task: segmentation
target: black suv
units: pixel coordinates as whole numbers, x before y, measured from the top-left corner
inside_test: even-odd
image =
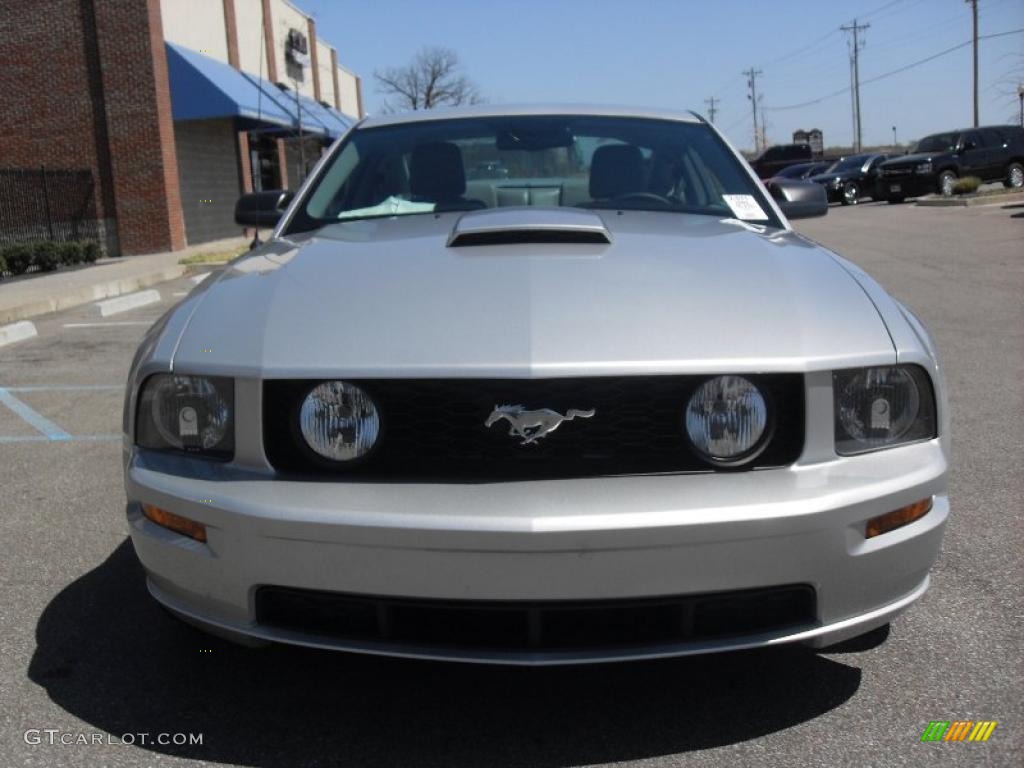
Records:
[[[1024,128],[1009,125],[965,129],[928,136],[920,140],[912,153],[886,161],[879,168],[879,194],[892,203],[900,202],[905,198],[936,192],[947,196],[952,194],[953,185],[958,178],[973,176],[987,182],[1003,180],[1005,187],[1024,188]]]
[[[795,163],[808,162],[812,160],[813,153],[809,144],[786,144],[784,145],[775,145],[768,148],[750,163],[759,178],[766,179],[774,176],[779,171]]]

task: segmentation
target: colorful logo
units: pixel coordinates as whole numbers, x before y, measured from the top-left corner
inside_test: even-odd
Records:
[[[924,742],[947,741],[971,741],[980,742],[987,741],[997,725],[997,721],[931,721],[925,729],[920,740]]]

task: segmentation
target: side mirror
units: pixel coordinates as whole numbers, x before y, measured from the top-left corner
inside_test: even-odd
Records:
[[[968,151],[972,150],[977,149],[976,143],[972,141],[965,141],[962,146],[962,151]]]
[[[236,203],[234,217],[237,224],[247,227],[266,228],[275,226],[280,219],[288,205],[294,197],[294,193],[286,190],[271,190],[245,194],[240,197]]]
[[[826,191],[823,185],[814,182],[786,179],[775,179],[766,184],[768,190],[788,220],[822,216],[828,214],[828,203]]]

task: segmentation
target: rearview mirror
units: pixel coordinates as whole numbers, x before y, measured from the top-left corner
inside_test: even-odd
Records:
[[[789,219],[797,219],[822,216],[828,214],[828,201],[824,186],[815,182],[785,179],[774,179],[766,183],[766,187],[779,206],[785,216]]]
[[[280,219],[288,205],[294,197],[294,193],[287,190],[270,190],[245,194],[240,197],[236,203],[234,217],[236,223],[242,226],[264,228],[275,226]]]

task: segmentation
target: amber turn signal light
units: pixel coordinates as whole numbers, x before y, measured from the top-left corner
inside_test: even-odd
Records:
[[[871,538],[886,533],[918,520],[930,511],[932,507],[932,498],[930,497],[913,503],[867,521],[865,538]]]
[[[200,542],[206,542],[207,538],[205,525],[148,504],[142,504],[143,515],[154,523]]]

